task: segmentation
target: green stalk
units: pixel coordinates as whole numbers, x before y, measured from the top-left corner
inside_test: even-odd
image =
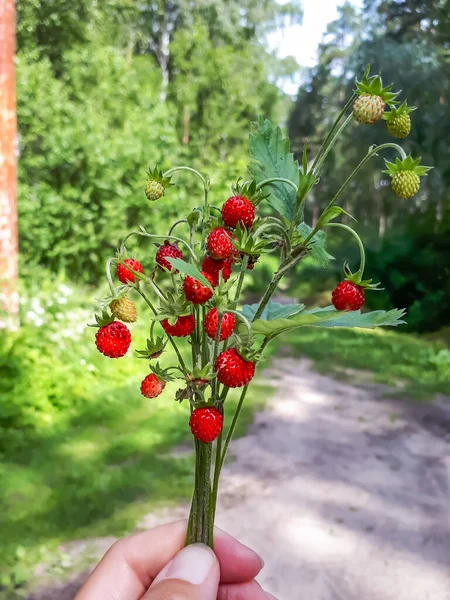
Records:
[[[187,369],[183,359],[179,350],[171,335],[167,335],[168,339],[175,351],[177,355],[180,365],[182,369],[185,374],[187,373]],[[155,315],[158,314],[152,303],[142,291],[140,288],[136,287],[136,290],[141,296],[148,305],[152,311]]]
[[[350,227],[342,223],[328,223],[324,226],[329,227],[338,227],[346,230],[350,232],[355,238],[358,244],[359,249],[360,253],[360,265],[359,270],[360,278],[362,279],[363,274],[365,266],[365,250],[361,239],[357,233]]]
[[[222,469],[225,460],[229,445],[233,436],[237,423],[249,385],[248,383],[243,389],[235,412],[233,416],[232,422],[228,431],[222,453],[220,458],[219,469],[219,476]],[[216,496],[214,500],[216,503],[217,499],[217,490],[216,492]]]
[[[295,183],[288,179],[279,177],[275,177],[273,178],[269,178],[257,184],[256,188],[257,190],[261,189],[263,186],[273,183],[278,183],[276,182],[284,183],[290,185],[297,193],[298,191],[298,187]]]
[[[181,170],[185,170],[193,173],[200,178],[202,182],[204,187],[206,187],[206,181],[204,177],[197,171],[194,169],[190,167],[184,166],[179,166],[170,169],[163,174],[164,178],[176,172]]]
[[[106,275],[109,286],[113,296],[114,298],[116,294],[116,290],[112,280],[111,273],[111,264],[117,260],[114,258],[109,258],[106,263]]]
[[[184,239],[174,236],[150,234],[144,231],[137,231],[127,234],[122,242],[120,248],[121,253],[124,253],[125,245],[126,241],[134,235],[156,239],[161,239],[165,240],[166,239],[178,241],[178,242],[183,244],[188,250],[192,257],[195,263],[197,260],[195,253],[192,248]]]
[[[241,268],[240,272],[237,286],[234,300],[232,304],[233,308],[235,309],[238,303],[240,295],[242,288],[244,278],[246,269],[248,264],[249,257],[246,254],[242,260]]]
[[[381,150],[387,148],[392,148],[398,151],[402,159],[406,159],[406,155],[403,149],[398,145],[394,143],[386,143],[370,149],[368,153],[353,171],[341,186],[322,214],[334,205],[336,201],[343,192],[347,186],[371,158],[377,154]],[[320,216],[318,222],[318,223],[303,243],[306,247],[307,244],[313,237],[321,227],[320,224]]]
[[[314,173],[317,175],[319,172],[327,156],[332,149],[336,142],[339,138],[341,134],[347,126],[353,119],[353,114],[350,114],[347,118],[342,124],[328,144],[328,146],[320,158],[317,162]]]
[[[170,227],[167,237],[170,238],[175,228],[179,225],[184,223],[188,223],[189,222],[185,219],[182,219],[177,221]]]
[[[315,172],[315,169],[317,164],[327,147],[329,142],[333,135],[339,123],[344,115],[348,109],[352,104],[356,98],[356,94],[353,94],[349,99],[339,114],[330,130],[327,135],[316,157],[311,169],[311,172]]]

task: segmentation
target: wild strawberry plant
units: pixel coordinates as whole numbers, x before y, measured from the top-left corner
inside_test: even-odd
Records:
[[[365,255],[362,241],[354,229],[337,220],[346,212],[337,204],[353,179],[369,160],[377,158],[384,149],[392,149],[399,155],[395,163],[386,162],[386,171],[392,178],[392,190],[403,199],[418,192],[420,179],[428,170],[396,144],[389,142],[371,148],[343,183],[313,226],[308,225],[304,217],[306,199],[318,180],[324,161],[346,127],[352,123],[372,124],[384,118],[389,132],[403,138],[410,130],[410,108],[404,103],[399,107],[390,86],[383,88],[380,76],[370,76],[367,69],[352,96],[339,114],[311,164],[305,146],[300,166],[296,161],[280,129],[262,119],[250,137],[249,181],[239,180],[232,188],[232,194],[220,206],[216,205],[209,178],[186,166],[175,167],[164,173],[158,168],[149,171],[144,194],[153,202],[169,196],[175,173],[187,172],[199,179],[204,198],[199,206],[173,224],[167,234],[149,232],[142,225],[124,238],[116,256],[107,260],[106,273],[112,295],[104,301],[103,315],[97,317],[96,346],[106,357],[117,358],[127,353],[132,337],[126,324],[137,320],[136,308],[129,296],[139,294],[149,308],[150,336],[144,349],[136,351],[138,356],[148,361],[150,373],[143,377],[141,392],[146,398],[156,398],[164,389],[167,381],[180,380],[176,401],[190,403],[189,425],[195,440],[195,484],[186,543],[203,542],[211,545],[220,474],[249,385],[269,343],[282,333],[298,327],[372,328],[382,326],[396,326],[403,323],[404,310],[361,312],[365,291],[380,289],[369,279],[364,279]],[[325,265],[329,256],[325,248],[325,228],[341,227],[356,239],[362,260],[355,274],[344,264],[344,278],[333,291],[331,306],[307,309],[303,304],[282,305],[272,299],[282,278],[310,253]],[[271,252],[278,256],[279,264],[260,301],[252,305],[241,304],[245,272],[257,267],[260,255]],[[157,245],[154,262],[148,262],[146,253],[140,253],[138,258],[146,257],[144,265],[128,254],[127,243],[133,236]],[[228,432],[222,431],[230,388],[241,388],[242,392]],[[178,359],[177,365],[164,365],[164,351],[168,342],[174,349]],[[180,338],[187,338],[190,348],[189,357],[179,347]],[[261,214],[262,203],[272,208]],[[114,283],[112,269],[121,285]]]

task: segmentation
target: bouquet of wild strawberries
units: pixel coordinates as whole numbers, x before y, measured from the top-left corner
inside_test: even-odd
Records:
[[[188,402],[190,407],[189,424],[195,443],[195,484],[186,543],[203,542],[211,545],[220,474],[250,382],[268,344],[281,333],[299,327],[358,327],[395,326],[402,323],[403,310],[360,312],[366,290],[376,290],[379,285],[363,279],[365,262],[363,245],[357,233],[350,226],[334,221],[346,212],[336,203],[350,182],[367,162],[389,147],[400,154],[395,163],[385,161],[393,190],[400,198],[409,198],[419,191],[420,178],[429,170],[392,142],[372,147],[345,181],[312,228],[304,220],[305,199],[317,180],[326,157],[352,119],[368,125],[385,118],[389,132],[398,138],[406,137],[411,129],[410,113],[414,108],[394,101],[397,95],[383,87],[380,76],[370,76],[367,69],[355,92],[336,119],[311,166],[305,147],[300,168],[289,151],[289,141],[268,121],[261,120],[250,138],[249,182],[238,180],[231,195],[220,208],[210,203],[210,180],[190,167],[175,167],[163,174],[158,168],[149,171],[145,194],[150,201],[161,199],[172,184],[171,177],[176,172],[185,169],[200,179],[204,193],[203,204],[172,225],[167,235],[153,235],[143,227],[125,237],[116,256],[107,261],[106,272],[112,296],[104,301],[107,307],[97,319],[96,345],[100,352],[111,358],[121,358],[129,349],[132,334],[124,323],[136,322],[137,316],[135,306],[128,296],[135,292],[143,298],[150,310],[151,327],[146,349],[137,351],[138,356],[149,361],[150,372],[141,382],[141,393],[148,398],[156,398],[164,389],[167,381],[179,378],[182,383],[175,400]],[[345,278],[332,293],[332,306],[307,310],[303,304],[281,305],[271,300],[281,279],[309,253],[324,264],[330,257],[324,248],[326,227],[341,227],[354,236],[360,250],[360,267],[354,274],[344,263]],[[267,252],[278,253],[279,265],[259,303],[241,306],[240,299],[246,271],[254,269],[260,256]],[[133,235],[161,242],[156,252],[154,268],[147,270],[127,253],[126,242]],[[223,431],[227,395],[232,387],[243,389],[228,431]],[[159,360],[168,342],[175,350],[179,364],[162,367]],[[178,346],[180,338],[188,338],[190,358]],[[112,265],[122,285],[115,287],[111,275]],[[257,209],[262,202],[272,208],[257,216]],[[162,328],[162,335],[155,335],[155,328]]]

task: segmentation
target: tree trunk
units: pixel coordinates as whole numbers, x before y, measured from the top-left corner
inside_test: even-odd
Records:
[[[17,325],[19,307],[17,290],[18,270],[18,241],[16,195],[16,113],[14,63],[15,43],[15,13],[14,0],[0,0],[0,328],[13,327]]]

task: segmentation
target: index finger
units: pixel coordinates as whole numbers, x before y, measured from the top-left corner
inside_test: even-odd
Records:
[[[159,572],[185,545],[187,521],[182,520],[155,528],[151,530],[123,538],[110,548],[76,596],[76,600],[111,600],[137,600],[143,595]],[[251,580],[258,574],[263,565],[261,558],[253,551],[222,530],[214,528],[214,550],[220,565],[221,583],[238,583]]]

